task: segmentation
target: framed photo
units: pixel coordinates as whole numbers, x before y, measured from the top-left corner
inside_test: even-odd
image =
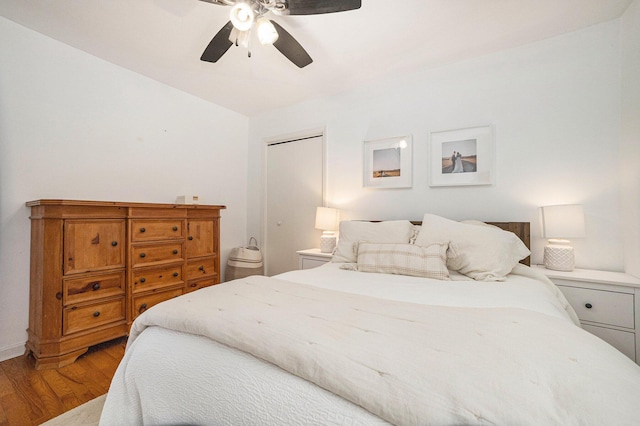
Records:
[[[363,183],[364,187],[377,188],[410,188],[412,185],[412,137],[410,135],[399,137],[368,141],[364,141],[364,154]]]
[[[430,133],[430,186],[457,186],[480,185],[490,185],[494,183],[494,151],[493,130],[492,126],[483,126],[462,129],[434,132]]]

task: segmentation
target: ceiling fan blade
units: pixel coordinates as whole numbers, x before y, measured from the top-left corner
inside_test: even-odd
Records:
[[[313,62],[313,60],[305,50],[290,33],[289,33],[277,23],[271,20],[270,22],[274,25],[278,34],[278,39],[273,44],[279,51],[299,68],[303,68]]]
[[[307,15],[329,13],[347,11],[361,8],[361,0],[286,0],[287,7],[281,14],[298,15]]]
[[[233,25],[230,20],[213,38],[203,53],[200,59],[203,61],[212,62],[217,62],[233,44],[229,39],[229,37],[233,28]]]

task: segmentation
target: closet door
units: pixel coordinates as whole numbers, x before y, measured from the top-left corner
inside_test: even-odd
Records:
[[[296,140],[269,144],[267,148],[266,217],[265,232],[266,230],[265,273],[270,276],[298,268],[297,250],[318,247],[321,232],[314,228],[316,207],[323,205],[323,136],[315,136]]]

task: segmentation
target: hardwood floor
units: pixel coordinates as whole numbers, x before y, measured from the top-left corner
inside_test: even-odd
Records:
[[[107,392],[112,378],[118,365],[124,354],[126,338],[120,338],[91,348],[73,364],[58,369],[44,370],[34,370],[34,358],[23,356],[0,362],[0,426],[9,426],[38,425]]]

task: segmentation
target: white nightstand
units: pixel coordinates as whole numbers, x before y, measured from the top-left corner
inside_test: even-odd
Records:
[[[322,253],[319,248],[310,249],[302,250],[296,252],[299,257],[299,269],[309,269],[317,267],[329,262],[333,257],[332,253]]]
[[[575,310],[584,329],[603,339],[640,364],[640,279],[624,273],[593,270],[576,269],[570,272],[555,271],[547,269],[542,266],[533,267],[542,272],[557,285]]]

